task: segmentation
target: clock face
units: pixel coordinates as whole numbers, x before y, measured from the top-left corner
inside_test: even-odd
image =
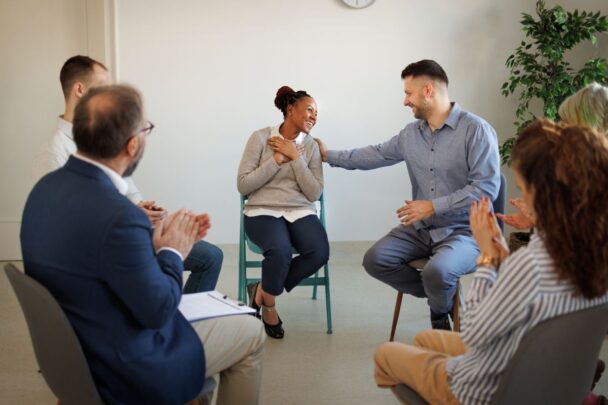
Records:
[[[345,4],[353,8],[364,8],[369,6],[374,3],[375,0],[342,0]]]

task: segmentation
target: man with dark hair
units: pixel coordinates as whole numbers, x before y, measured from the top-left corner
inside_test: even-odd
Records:
[[[453,298],[458,280],[463,275],[473,270],[479,251],[470,231],[468,214],[471,203],[482,196],[497,197],[500,183],[499,161],[496,132],[488,123],[476,115],[463,111],[457,103],[450,102],[448,94],[448,78],[442,67],[433,60],[421,60],[406,67],[402,72],[405,94],[404,105],[411,108],[417,121],[409,124],[395,136],[384,143],[351,150],[328,151],[320,140],[322,158],[331,165],[348,169],[369,170],[405,162],[412,185],[413,200],[407,200],[396,212],[401,223],[371,247],[364,256],[363,266],[370,275],[400,291],[419,297],[428,297],[433,328],[451,330],[448,315],[453,309]],[[409,266],[407,262],[424,257],[431,257],[421,273]]]
[[[110,83],[109,73],[103,64],[87,56],[77,55],[66,60],[60,72],[60,81],[65,99],[65,107],[64,114],[58,117],[58,127],[50,142],[46,147],[44,152],[36,160],[35,169],[39,178],[50,172],[63,166],[71,155],[76,151],[76,145],[73,138],[72,129],[75,108],[80,100],[90,89]],[[191,252],[185,260],[186,269],[191,272],[184,288],[184,293],[191,293],[214,290],[221,270],[223,259],[223,253],[220,248],[203,240],[196,242]],[[125,177],[128,187],[126,195],[130,200],[141,208],[149,218],[153,226],[167,214],[166,210],[151,201],[144,201],[130,174],[126,172]],[[103,137],[96,140],[102,143],[106,141]]]
[[[90,90],[76,107],[74,119],[74,137],[78,150],[64,166],[42,178],[34,187],[27,200],[22,220],[21,241],[25,272],[48,288],[65,312],[79,338],[100,395],[105,403],[161,403],[182,404],[197,397],[207,376],[221,373],[218,404],[254,404],[258,403],[264,335],[261,322],[250,316],[223,317],[189,324],[177,308],[182,294],[183,259],[190,251],[195,241],[204,237],[209,227],[208,217],[181,210],[161,219],[153,230],[143,211],[125,197],[127,185],[123,178],[126,172],[133,172],[144,153],[147,137],[154,127],[146,118],[141,97],[134,88],[123,86],[105,86]]]

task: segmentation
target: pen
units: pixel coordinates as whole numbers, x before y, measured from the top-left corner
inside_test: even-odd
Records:
[[[238,306],[245,306],[245,303],[238,301],[237,302]],[[228,297],[229,296],[225,295],[221,298],[226,299],[228,299]]]
[[[211,294],[208,294],[208,296],[229,306],[233,308],[238,309],[240,310],[241,309],[231,303],[226,301],[221,300],[226,298],[221,297],[223,298],[221,299]]]

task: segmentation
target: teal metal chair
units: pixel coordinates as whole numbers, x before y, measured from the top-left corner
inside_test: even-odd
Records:
[[[239,274],[238,297],[240,301],[246,302],[246,285],[262,280],[260,277],[247,277],[247,269],[252,268],[262,268],[262,260],[249,260],[247,257],[247,252],[251,252],[262,255],[263,251],[249,239],[244,229],[244,219],[243,211],[246,200],[246,196],[241,195],[240,214],[239,262]],[[323,267],[323,275],[320,275],[321,270],[301,282],[298,286],[313,286],[312,300],[316,300],[317,296],[317,286],[325,286],[327,329],[327,334],[332,334],[332,326],[329,271],[329,267],[326,263]],[[318,201],[320,216],[320,221],[324,228],[326,228],[324,198],[323,193]]]

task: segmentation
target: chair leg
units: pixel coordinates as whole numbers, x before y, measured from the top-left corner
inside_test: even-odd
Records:
[[[238,272],[239,270],[238,279],[238,300],[242,302],[247,302],[246,291],[246,280],[245,282],[246,274],[246,255],[244,251],[245,247],[244,246],[244,241],[241,240],[239,244],[239,267]]]
[[[329,277],[329,266],[326,264],[324,267],[325,282],[326,304],[327,331],[327,334],[333,334],[333,329],[331,309]]]
[[[456,332],[460,332],[459,310],[460,298],[460,281],[458,281],[456,288],[454,299],[453,310],[453,330]]]
[[[393,319],[390,336],[389,341],[393,341],[395,335],[397,324],[399,318],[401,306],[402,302],[403,294],[402,292],[398,292],[394,312]]]
[[[312,299],[315,300],[317,299],[317,288],[318,276],[319,271],[317,271],[314,276],[315,278],[315,283],[313,287],[313,290]]]

